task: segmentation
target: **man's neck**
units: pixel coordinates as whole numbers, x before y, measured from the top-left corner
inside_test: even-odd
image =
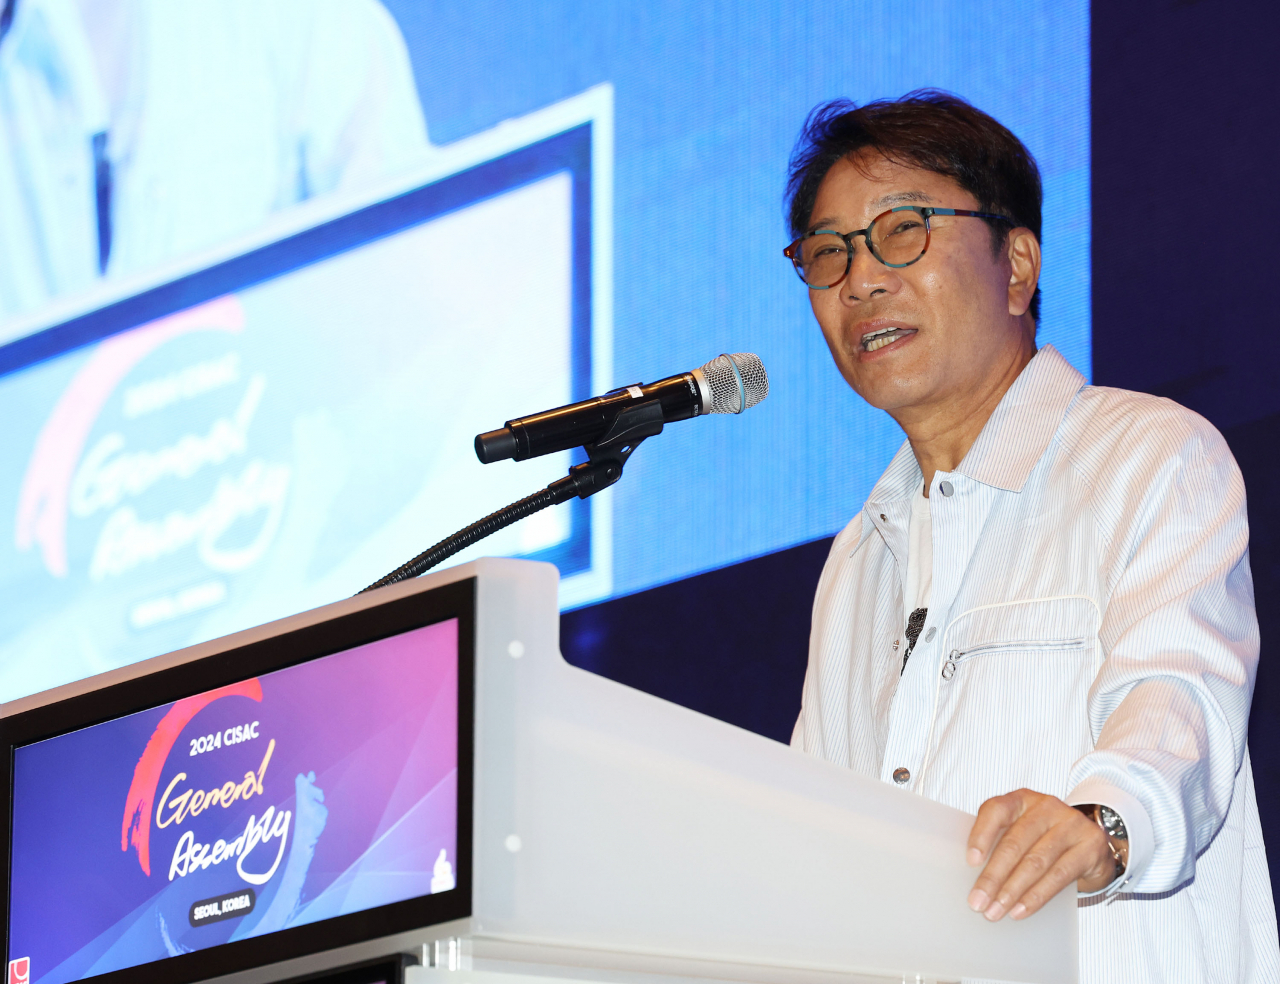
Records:
[[[912,408],[915,412],[893,413],[895,418],[906,434],[924,478],[924,496],[928,496],[934,474],[938,471],[950,472],[957,468],[974,443],[1002,398],[1035,354],[1036,350],[1033,339],[1027,338],[1026,344],[1010,353],[1010,357],[985,380],[957,398],[926,408]]]

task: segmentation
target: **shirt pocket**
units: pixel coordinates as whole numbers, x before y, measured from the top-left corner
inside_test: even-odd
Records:
[[[1023,786],[1063,797],[1071,764],[1093,747],[1087,712],[1088,690],[1098,670],[1098,608],[1086,597],[1028,599],[971,609],[952,619],[947,626],[939,671],[933,752],[937,759],[925,781],[936,797],[972,812],[985,799]]]
[[[972,644],[966,649],[953,649],[948,652],[941,671],[943,680],[951,680],[960,664],[984,656],[999,654],[1025,654],[1030,656],[1038,654],[1075,653],[1083,655],[1089,646],[1089,640],[1083,637],[1050,640],[1034,639],[1020,639]]]
[[[1032,659],[1060,654],[1072,654],[1091,663],[1095,663],[1099,612],[1093,601],[1084,595],[1020,600],[977,607],[961,613],[950,621],[944,633],[942,678],[951,680],[963,665],[984,657],[1022,655]]]

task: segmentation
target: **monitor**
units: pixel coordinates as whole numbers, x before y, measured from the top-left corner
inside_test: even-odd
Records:
[[[2,723],[3,805],[10,835],[3,917],[10,978],[40,984],[86,981],[181,984],[468,916],[471,908],[471,806],[474,700],[474,583],[470,578],[315,624],[216,650],[209,655],[11,716]]]

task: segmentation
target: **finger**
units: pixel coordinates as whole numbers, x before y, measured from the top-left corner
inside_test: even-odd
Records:
[[[1020,895],[1009,912],[1011,920],[1021,920],[1035,913],[1062,890],[1073,884],[1096,864],[1096,859],[1093,844],[1077,843],[1054,863],[1041,878]]]
[[[967,862],[975,867],[981,864],[1008,828],[1021,816],[1023,809],[1021,799],[1016,792],[1007,795],[990,798],[983,803],[979,810],[968,839]]]
[[[1024,857],[1053,825],[1051,816],[1034,811],[1023,815],[1005,831],[991,852],[986,865],[976,881],[969,897],[969,906],[976,911],[986,911],[998,899],[1006,881]]]
[[[1057,824],[1048,828],[1020,855],[999,886],[989,892],[992,901],[983,914],[989,921],[997,921],[1017,905],[1028,890],[1050,876],[1062,864],[1064,857],[1071,854],[1077,843],[1077,839],[1070,828],[1062,824]],[[1073,874],[1072,880],[1079,876]]]

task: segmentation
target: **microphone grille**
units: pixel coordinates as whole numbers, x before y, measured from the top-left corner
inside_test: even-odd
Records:
[[[758,403],[768,395],[769,386],[767,374],[760,358],[752,353],[721,354],[697,370],[704,376],[712,395],[711,405],[703,409],[704,413],[740,413]]]

